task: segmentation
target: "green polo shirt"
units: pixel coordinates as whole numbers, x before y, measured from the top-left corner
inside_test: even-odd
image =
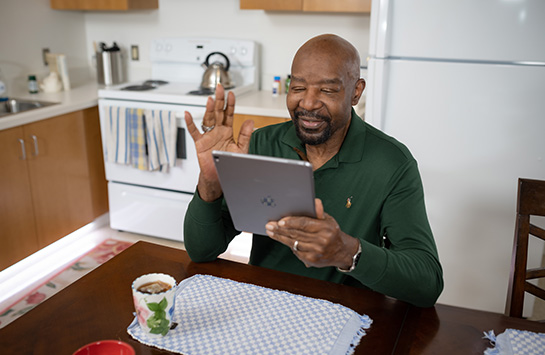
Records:
[[[290,248],[265,236],[254,235],[250,259],[250,264],[329,281],[371,289],[421,307],[433,306],[443,289],[442,269],[439,261],[436,246],[426,215],[422,185],[416,162],[405,146],[361,120],[353,111],[350,126],[340,151],[330,160],[314,172],[316,197],[322,200],[325,211],[336,220],[343,232],[360,240],[362,252],[357,268],[349,273],[341,273],[335,267],[308,268],[295,256]],[[202,201],[196,193],[186,213],[184,225],[184,242],[187,250],[193,261],[211,261],[226,250],[229,243],[239,232],[235,230],[223,199],[209,203]],[[250,153],[262,155],[295,159],[301,159],[296,149],[305,153],[305,147],[297,137],[292,121],[262,128],[253,133],[250,145]]]

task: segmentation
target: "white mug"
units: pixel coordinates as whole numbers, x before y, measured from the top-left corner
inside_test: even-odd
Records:
[[[174,312],[175,304],[175,300],[176,282],[174,278],[168,275],[159,273],[153,273],[140,276],[133,281],[132,288],[133,298],[138,322],[143,331],[152,336],[165,336],[168,332],[172,324],[172,316]],[[140,286],[156,281],[160,281],[171,286],[168,290],[156,293],[148,293],[139,291]]]

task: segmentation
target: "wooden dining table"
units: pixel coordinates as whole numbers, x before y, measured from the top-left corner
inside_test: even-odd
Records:
[[[419,308],[372,291],[346,286],[221,259],[207,263],[193,263],[184,250],[167,247],[145,242],[137,242],[132,246],[42,303],[26,314],[0,330],[0,353],[5,354],[71,354],[82,346],[95,341],[111,339],[124,341],[132,346],[137,354],[168,354],[169,352],[142,344],[130,337],[126,330],[134,318],[131,285],[133,280],[144,274],[157,272],[169,274],[179,281],[197,274],[206,274],[339,303],[361,314],[367,314],[374,322],[356,349],[356,354],[481,354],[490,344],[483,336],[483,332],[491,330],[500,335],[506,328],[521,329],[545,333],[545,324],[505,316],[500,314],[438,304],[431,308]]]

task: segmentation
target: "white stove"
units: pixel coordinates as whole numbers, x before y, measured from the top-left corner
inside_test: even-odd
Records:
[[[208,95],[197,95],[190,93],[200,89],[201,79],[205,70],[201,65],[210,53],[220,52],[227,56],[230,63],[229,73],[234,84],[232,90],[237,97],[258,89],[258,73],[259,56],[257,45],[254,41],[205,38],[165,38],[152,41],[150,57],[152,65],[151,69],[152,76],[149,80],[109,86],[99,90],[99,109],[103,147],[105,154],[105,168],[108,185],[110,217],[110,226],[115,229],[175,240],[183,241],[183,223],[187,206],[196,189],[199,171],[194,144],[188,133],[184,118],[184,110],[191,113],[198,128],[200,128]],[[120,119],[119,112],[128,112],[133,109],[138,109],[146,115],[155,112],[168,112],[176,121],[176,153],[175,166],[165,172],[149,169],[149,171],[135,168],[129,163],[112,162],[107,156],[115,151],[117,160],[117,148],[120,141],[125,144],[131,133],[129,128],[120,134],[116,130],[116,141],[112,141],[113,128]],[[219,55],[217,60],[214,56],[210,57],[209,62],[225,60]],[[146,154],[149,153],[149,142],[146,134]],[[113,118],[113,112],[117,112],[117,116]]]
[[[146,81],[127,83],[101,88],[98,94],[99,98],[103,98],[149,102],[196,105],[205,106],[209,94],[191,94],[199,89],[205,69],[202,65],[210,53],[220,52],[226,55],[230,64],[229,73],[234,83],[234,88],[230,89],[237,96],[253,91],[257,91],[259,86],[258,79],[259,54],[257,45],[254,41],[244,40],[201,38],[163,38],[152,41],[150,57],[152,77],[147,81],[164,82],[159,84],[152,83],[147,91],[140,89]],[[218,61],[223,62],[223,58],[219,55],[210,57],[209,62]]]

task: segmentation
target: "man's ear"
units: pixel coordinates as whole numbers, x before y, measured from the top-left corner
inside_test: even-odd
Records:
[[[362,95],[365,88],[366,84],[365,80],[362,78],[360,78],[356,83],[353,99],[352,97],[352,106],[353,106],[357,105],[361,96]]]

